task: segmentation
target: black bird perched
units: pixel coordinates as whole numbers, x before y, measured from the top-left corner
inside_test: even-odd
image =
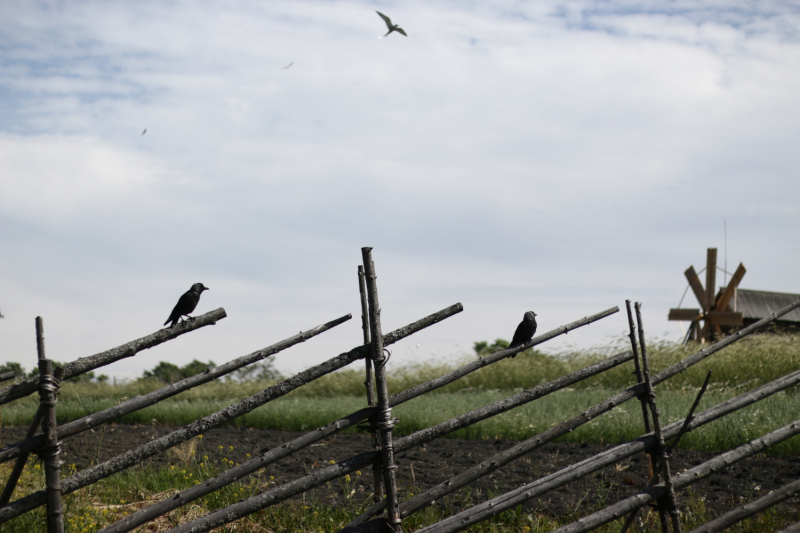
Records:
[[[188,316],[196,307],[199,301],[202,292],[209,289],[201,283],[196,283],[192,285],[191,289],[182,295],[164,325],[165,325],[171,321],[170,327],[174,327],[183,316]]]
[[[509,348],[513,348],[524,344],[531,340],[536,331],[537,325],[535,318],[537,314],[531,311],[527,311],[524,315],[522,322],[517,327],[510,345]],[[516,353],[510,357],[515,357]]]
[[[406,32],[396,24],[392,24],[391,19],[387,16],[376,10],[376,12],[385,22],[389,31],[383,36],[384,38],[394,31],[396,31],[406,36],[407,36]]]

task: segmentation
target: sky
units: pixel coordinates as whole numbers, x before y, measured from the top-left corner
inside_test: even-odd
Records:
[[[373,246],[384,333],[460,301],[465,311],[396,345],[391,365],[458,360],[471,354],[474,341],[509,339],[527,309],[538,313],[539,333],[616,305],[622,312],[541,346],[549,354],[609,345],[627,329],[624,300],[642,301],[647,337],[679,341],[684,325],[666,319],[686,291],[685,268],[704,268],[707,247],[719,248],[719,266],[747,266],[742,288],[800,293],[800,2],[474,1],[307,1],[5,1],[0,4],[0,313],[0,361],[36,365],[34,318],[43,316],[47,357],[67,363],[157,331],[181,295],[196,281],[207,285],[195,313],[225,307],[226,319],[100,370],[120,379],[136,378],[162,360],[182,365],[196,359],[220,364],[350,312],[353,320],[274,357],[277,369],[289,375],[357,346],[362,342],[357,272],[363,246]],[[378,9],[407,31],[387,36]],[[698,307],[690,290],[683,307]]]

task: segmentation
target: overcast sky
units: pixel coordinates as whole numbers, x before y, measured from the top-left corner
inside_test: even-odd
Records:
[[[552,351],[606,344],[625,330],[624,299],[643,301],[648,335],[678,340],[681,326],[665,319],[686,289],[684,269],[705,267],[706,247],[719,247],[719,266],[724,264],[726,220],[728,270],[745,263],[744,288],[800,293],[800,6],[795,2],[357,2],[208,1],[36,2],[7,0],[0,3],[0,247],[0,360],[35,365],[34,317],[43,316],[49,358],[69,362],[159,330],[180,295],[197,281],[209,287],[195,312],[225,307],[228,319],[102,369],[105,374],[131,378],[165,360],[184,365],[194,358],[222,363],[349,312],[354,320],[276,357],[277,368],[290,374],[356,346],[361,340],[357,275],[361,246],[373,246],[385,332],[459,301],[465,312],[397,345],[392,364],[464,356],[476,341],[510,337],[526,309],[537,311],[540,332],[616,305],[624,311],[546,346]],[[404,28],[409,37],[387,31],[376,9]],[[697,307],[690,290],[683,306]]]

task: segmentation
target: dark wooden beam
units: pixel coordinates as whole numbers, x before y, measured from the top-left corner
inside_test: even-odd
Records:
[[[706,319],[711,322],[712,325],[717,326],[743,326],[743,320],[742,313],[729,311],[709,311],[706,315]]]
[[[726,311],[733,296],[736,288],[737,288],[743,277],[746,272],[744,265],[740,263],[727,286],[725,290],[716,303],[716,309],[720,311]]]
[[[717,260],[717,248],[707,248],[707,255],[706,280],[706,310],[710,310],[715,302],[715,294],[716,290],[715,285],[715,280]]]
[[[669,310],[668,320],[673,321],[695,321],[701,319],[700,309],[679,309],[674,308]]]
[[[697,274],[692,265],[685,271],[685,275],[703,311],[707,311],[708,309],[706,302],[706,294]]]

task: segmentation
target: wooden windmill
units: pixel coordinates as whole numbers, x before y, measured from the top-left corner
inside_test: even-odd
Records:
[[[731,309],[730,304],[737,288],[746,271],[744,265],[740,263],[727,286],[722,288],[718,294],[715,290],[715,283],[717,248],[708,248],[707,252],[706,285],[704,289],[692,265],[685,271],[685,275],[700,305],[701,309],[670,309],[668,319],[672,321],[692,321],[686,340],[698,340],[704,343],[712,340],[714,335],[722,335],[721,326],[743,326],[742,312],[736,312]]]

